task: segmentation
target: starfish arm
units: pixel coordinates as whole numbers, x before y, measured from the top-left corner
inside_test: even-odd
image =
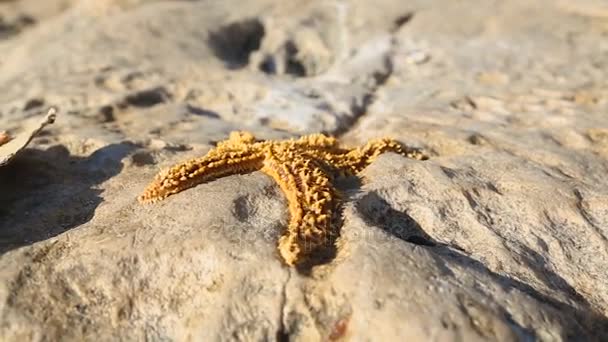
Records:
[[[230,133],[229,138],[226,140],[218,143],[216,149],[219,150],[227,150],[231,149],[238,148],[244,145],[249,145],[254,144],[256,140],[255,136],[251,133],[246,131],[235,131]]]
[[[278,249],[280,254],[288,265],[294,265],[301,261],[324,244],[331,243],[331,220],[337,199],[336,192],[322,169],[311,160],[296,156],[281,154],[273,155],[272,151],[268,151],[263,166],[261,170],[272,178],[279,184],[289,203],[290,220],[287,230],[279,240]]]
[[[261,150],[250,148],[243,148],[239,150],[233,150],[213,149],[204,157],[189,160],[175,165],[167,170],[161,171],[138,199],[141,203],[150,203],[159,201],[171,195],[205,182],[229,175],[247,173],[257,170],[262,167],[264,156]]]
[[[288,140],[285,144],[289,144],[294,148],[321,149],[325,150],[330,149],[338,148],[339,145],[337,139],[321,134],[312,134],[303,136],[297,139]],[[231,132],[228,139],[217,144],[217,148],[222,149],[229,149],[240,146],[244,144],[251,145],[256,143],[256,138],[252,133],[245,131],[234,131],[236,132]],[[261,145],[265,145],[259,143],[256,144]]]
[[[343,154],[327,154],[326,158],[330,164],[332,164],[350,174],[357,174],[370,164],[380,155],[386,152],[391,152],[396,153],[411,159],[422,160],[429,159],[420,150],[403,145],[394,139],[387,138],[383,138],[370,141],[365,145],[361,147],[353,149]]]
[[[303,136],[293,141],[293,147],[297,148],[301,148],[317,150],[334,150],[339,148],[338,140],[333,137],[330,137],[323,134],[311,134],[309,135]]]

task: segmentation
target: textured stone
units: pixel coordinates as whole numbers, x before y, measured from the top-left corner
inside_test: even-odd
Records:
[[[601,1],[407,1],[288,1],[18,0],[0,2],[0,128],[12,132],[51,106],[59,106],[61,118],[0,171],[0,341],[45,340],[247,340],[423,340],[608,340],[608,86],[606,5]],[[347,182],[338,186],[346,200],[336,257],[309,270],[284,267],[274,247],[289,218],[286,200],[272,180],[260,172],[227,177],[189,189],[158,204],[143,207],[135,200],[157,171],[184,159],[201,156],[234,130],[249,130],[262,139],[276,139],[323,131],[354,145],[385,135],[426,150],[431,158],[426,161],[408,160],[392,153],[381,156],[363,172],[363,183]]]

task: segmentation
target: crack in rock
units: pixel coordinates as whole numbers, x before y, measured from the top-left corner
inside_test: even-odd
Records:
[[[281,342],[289,342],[289,333],[286,328],[285,323],[287,307],[287,286],[291,278],[291,269],[288,269],[287,278],[283,284],[280,301],[279,319],[277,332],[276,333],[276,341]]]
[[[403,26],[410,22],[415,14],[407,13],[396,20],[393,28],[388,31],[390,36],[388,49],[383,56],[383,68],[372,73],[373,83],[367,92],[360,98],[355,98],[350,106],[351,116],[347,117],[337,129],[332,134],[338,137],[345,135],[355,127],[361,119],[367,114],[369,109],[375,102],[377,93],[386,83],[394,73],[394,63],[393,61],[398,42],[395,36]]]

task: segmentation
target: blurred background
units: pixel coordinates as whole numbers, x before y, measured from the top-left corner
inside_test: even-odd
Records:
[[[47,105],[56,105],[78,117],[64,120],[72,132],[96,126],[93,136],[117,134],[134,138],[164,137],[176,141],[205,143],[204,135],[217,139],[236,128],[252,128],[266,135],[323,132],[341,135],[361,124],[361,134],[372,129],[377,134],[391,134],[406,121],[414,140],[418,131],[447,126],[450,132],[467,126],[467,130],[493,129],[516,123],[535,126],[548,125],[546,111],[567,115],[577,111],[580,105],[596,104],[605,93],[607,8],[603,1],[403,1],[399,0],[357,1],[169,1],[119,0],[43,1],[24,0],[0,2],[0,34],[3,54],[0,60],[0,116],[9,124]],[[374,112],[374,119],[360,121],[368,112]]]

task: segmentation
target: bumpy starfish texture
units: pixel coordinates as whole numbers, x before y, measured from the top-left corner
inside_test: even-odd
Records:
[[[286,231],[279,240],[278,247],[279,252],[287,265],[295,265],[309,257],[315,250],[335,241],[335,230],[331,230],[331,223],[339,202],[339,195],[331,182],[335,177],[356,175],[384,152],[393,152],[413,159],[422,160],[426,158],[419,150],[403,146],[395,140],[386,138],[373,140],[359,148],[348,148],[340,146],[336,139],[322,134],[315,134],[283,141],[257,141],[250,132],[232,132],[228,139],[219,143],[203,157],[185,161],[159,173],[138,199],[143,203],[157,202],[171,195],[205,182],[229,175],[247,173],[259,170],[273,178],[278,184],[287,198],[289,205],[290,221]]]

